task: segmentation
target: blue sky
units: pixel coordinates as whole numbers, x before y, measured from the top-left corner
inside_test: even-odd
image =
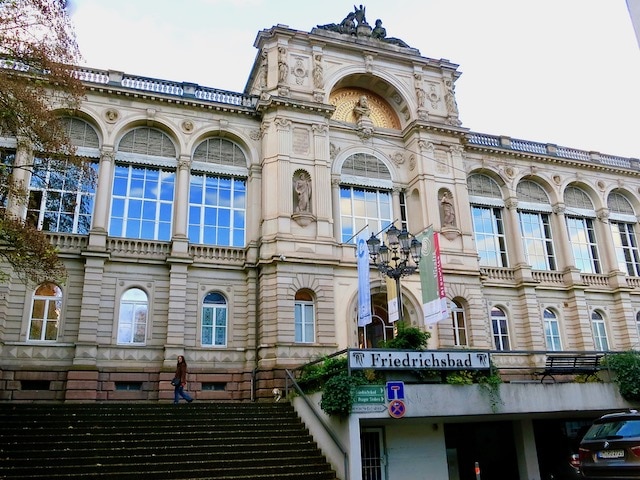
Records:
[[[402,39],[426,57],[447,59],[459,65],[462,75],[455,85],[462,126],[478,132],[549,143],[610,154],[640,158],[640,51],[624,0],[370,0],[364,3],[369,24],[381,19],[388,35]],[[342,1],[305,2],[298,0],[99,0],[75,0],[72,18],[85,66],[177,81],[189,81],[205,86],[242,92],[257,52],[253,43],[259,31],[280,24],[307,32],[317,25],[341,21],[353,8],[353,3]]]

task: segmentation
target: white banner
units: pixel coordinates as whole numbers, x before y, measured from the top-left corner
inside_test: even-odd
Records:
[[[364,327],[372,322],[371,307],[370,278],[369,253],[368,246],[366,242],[368,236],[366,231],[362,231],[358,236],[356,241],[357,249],[358,288],[358,327]]]

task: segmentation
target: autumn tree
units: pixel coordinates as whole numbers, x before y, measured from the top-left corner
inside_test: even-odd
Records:
[[[0,0],[0,138],[13,138],[17,140],[18,150],[0,146],[0,256],[6,267],[0,267],[0,281],[8,281],[10,274],[7,264],[22,281],[39,283],[46,280],[61,280],[64,276],[64,267],[45,234],[24,220],[25,204],[28,200],[29,179],[48,171],[57,171],[62,174],[70,168],[80,169],[90,174],[89,166],[75,155],[75,149],[60,118],[61,114],[74,112],[83,97],[83,83],[75,76],[74,66],[79,64],[80,55],[68,10],[68,0]],[[19,155],[20,146],[24,146],[30,155]]]

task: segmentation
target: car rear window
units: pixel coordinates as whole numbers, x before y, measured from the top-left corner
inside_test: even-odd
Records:
[[[633,420],[620,420],[606,421],[603,423],[599,423],[592,425],[585,435],[583,440],[596,440],[610,438],[619,438],[640,437],[640,419],[635,419]]]

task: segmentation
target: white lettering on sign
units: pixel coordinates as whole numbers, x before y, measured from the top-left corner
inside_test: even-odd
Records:
[[[349,368],[354,369],[403,370],[424,369],[432,370],[489,369],[490,364],[489,352],[435,351],[409,351],[387,350],[368,350],[354,349],[349,351]]]

